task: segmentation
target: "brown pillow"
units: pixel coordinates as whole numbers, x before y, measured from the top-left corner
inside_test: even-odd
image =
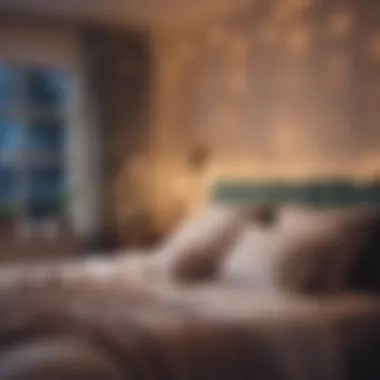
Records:
[[[379,211],[365,207],[352,207],[338,210],[320,211],[298,206],[285,206],[279,209],[276,226],[264,230],[257,227],[247,227],[241,234],[223,263],[220,274],[222,279],[251,286],[266,292],[292,291],[301,292],[332,292],[341,290],[347,286],[348,276],[360,253],[372,235],[378,223],[379,217]]]
[[[167,240],[154,258],[164,269],[170,276],[178,280],[195,281],[210,279],[215,275],[222,260],[229,249],[235,242],[236,238],[247,225],[256,224],[266,225],[271,223],[273,218],[273,211],[271,206],[267,205],[229,206],[221,206],[213,205],[208,208],[202,216],[196,219],[187,220],[176,229]]]

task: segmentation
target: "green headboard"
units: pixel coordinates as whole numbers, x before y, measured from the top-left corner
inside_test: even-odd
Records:
[[[213,187],[211,197],[213,202],[225,204],[236,204],[266,201],[281,202],[291,202],[302,203],[317,207],[346,205],[350,204],[365,203],[375,203],[380,202],[380,179],[369,181],[355,181],[343,179],[333,179],[329,180],[277,180],[265,181],[243,180],[218,180]]]

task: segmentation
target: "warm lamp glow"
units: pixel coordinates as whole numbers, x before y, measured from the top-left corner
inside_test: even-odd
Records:
[[[371,39],[369,45],[369,49],[371,56],[377,60],[378,61],[380,61],[380,32],[377,32]]]
[[[290,152],[295,149],[297,148],[297,138],[296,134],[291,131],[294,131],[294,127],[287,125],[282,124],[284,125],[280,125],[274,130],[276,131],[274,137],[274,147],[276,151],[283,152]]]
[[[298,10],[302,10],[308,8],[312,6],[312,0],[293,0],[291,1],[294,7]]]
[[[327,30],[328,30],[331,36],[336,37],[342,37],[346,36],[349,32],[351,28],[352,24],[352,17],[350,13],[346,10],[342,10],[331,15],[328,20]]]
[[[185,176],[178,176],[172,181],[171,191],[174,196],[182,199],[186,198],[189,191],[189,182]]]
[[[305,51],[308,46],[309,46],[310,42],[310,31],[305,27],[298,27],[291,31],[287,40],[287,46],[290,52],[299,53]]]
[[[261,42],[265,43],[266,44],[271,45],[275,44],[278,40],[278,31],[276,27],[272,25],[268,24],[270,25],[264,25],[261,30],[260,35]]]

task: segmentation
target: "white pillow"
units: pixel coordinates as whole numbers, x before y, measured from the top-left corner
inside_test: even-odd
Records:
[[[222,260],[232,246],[244,227],[250,224],[254,224],[259,221],[267,222],[266,206],[260,205],[250,205],[242,207],[232,206],[221,206],[213,205],[207,209],[203,216],[195,219],[187,220],[177,228],[164,244],[156,255],[154,259],[159,262],[172,277],[183,280],[193,280],[208,279],[212,278],[217,271]]]
[[[342,290],[347,284],[349,274],[360,252],[365,246],[377,223],[377,213],[364,209],[353,208],[328,211],[318,211],[300,207],[286,206],[278,214],[277,224],[273,228],[265,229],[247,227],[241,234],[222,265],[220,275],[222,279],[239,284],[248,285],[265,292],[330,292]]]

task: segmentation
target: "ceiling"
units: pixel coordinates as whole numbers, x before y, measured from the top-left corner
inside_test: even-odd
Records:
[[[226,14],[241,9],[253,0],[0,0],[0,13],[8,12],[10,13],[35,14],[52,17],[52,16],[74,20],[83,20],[99,22],[115,23],[121,25],[127,25],[136,24],[146,26],[169,26],[182,25],[187,23],[202,22],[208,19],[213,18],[222,17]]]

